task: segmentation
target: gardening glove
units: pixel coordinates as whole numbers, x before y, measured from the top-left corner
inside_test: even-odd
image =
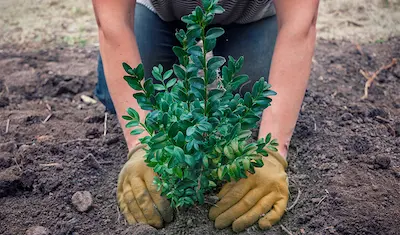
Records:
[[[152,169],[145,164],[144,160],[145,154],[144,145],[139,145],[128,153],[128,161],[126,162],[119,175],[118,182],[117,197],[119,206],[129,224],[142,223],[148,224],[159,229],[163,227],[163,222],[171,222],[173,219],[173,211],[167,199],[161,196],[155,185],[153,184],[153,180],[156,175]]]
[[[209,210],[209,218],[215,221],[216,228],[221,229],[232,225],[232,229],[236,232],[242,231],[253,224],[258,221],[260,229],[267,229],[280,220],[287,206],[289,194],[288,185],[288,179],[285,171],[287,167],[287,163],[281,155],[276,152],[269,151],[269,156],[263,159],[264,166],[260,168],[255,168],[255,174],[248,173],[248,178],[243,178],[236,182],[229,182],[223,187],[218,195],[220,201]]]

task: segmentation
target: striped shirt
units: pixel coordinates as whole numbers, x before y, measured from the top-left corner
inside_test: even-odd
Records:
[[[275,8],[273,4],[273,0],[220,0],[218,4],[222,6],[225,10],[224,13],[216,15],[213,23],[220,24],[228,24],[233,23],[244,24],[253,22],[271,16],[275,15]],[[165,21],[172,21],[179,20],[182,16],[190,14],[196,6],[201,5],[201,0],[137,0],[137,3],[142,4],[152,11],[158,14],[161,19]]]

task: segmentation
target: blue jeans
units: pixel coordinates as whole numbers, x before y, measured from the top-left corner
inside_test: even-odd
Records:
[[[226,57],[231,56],[237,59],[241,56],[244,56],[244,64],[241,73],[249,75],[250,81],[239,90],[241,94],[250,90],[255,82],[261,77],[268,78],[273,53],[277,35],[277,21],[275,15],[249,24],[235,24],[220,26],[225,29],[225,34],[218,39],[217,44],[213,52],[216,55]],[[151,73],[153,66],[160,64],[165,68],[171,68],[174,63],[179,63],[171,47],[180,44],[175,37],[175,31],[178,29],[184,29],[185,25],[181,21],[171,22],[166,22],[160,19],[158,15],[151,11],[143,5],[137,4],[135,12],[134,29],[142,62],[145,69],[145,78],[152,77]],[[114,106],[107,87],[101,56],[99,56],[98,63],[98,81],[94,92],[96,97],[105,105],[108,112],[115,113]]]

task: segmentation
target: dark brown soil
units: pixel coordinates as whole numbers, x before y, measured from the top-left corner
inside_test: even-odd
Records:
[[[104,137],[104,109],[101,104],[87,105],[80,100],[80,95],[85,94],[91,96],[96,80],[96,51],[92,49],[56,49],[48,51],[20,51],[5,47],[0,54],[0,234],[24,234],[32,226],[42,226],[57,234],[232,234],[230,228],[218,232],[207,218],[208,205],[197,207],[181,212],[167,228],[157,231],[145,226],[127,226],[118,211],[115,196],[117,176],[126,158],[127,150],[115,116],[108,114],[107,133]],[[280,223],[267,232],[259,231],[256,225],[241,234],[287,234],[282,229],[282,225],[294,234],[400,234],[400,65],[382,72],[370,90],[370,97],[366,100],[361,100],[365,80],[358,70],[374,71],[394,57],[400,58],[400,38],[394,38],[385,43],[362,46],[362,53],[352,44],[347,42],[319,41],[312,71],[312,76],[292,143],[289,156],[290,197],[289,208],[299,198],[296,205],[287,212]],[[72,204],[71,197],[76,191],[89,191],[93,198],[93,204],[87,212],[78,212]],[[9,119],[8,134],[5,130]],[[51,118],[44,122],[51,112]]]

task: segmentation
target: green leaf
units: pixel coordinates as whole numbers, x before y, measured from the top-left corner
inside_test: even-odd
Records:
[[[132,95],[134,96],[133,97],[139,102],[147,102],[148,100],[144,93],[136,93]]]
[[[195,130],[195,126],[189,126],[191,127],[187,128],[186,132],[186,136],[190,136],[194,133],[196,129]]]
[[[124,69],[128,74],[132,75],[136,75],[134,71],[127,63],[123,62],[122,64]]]
[[[186,51],[181,47],[177,46],[174,46],[172,49],[176,56],[179,57],[183,57],[187,55]]]
[[[185,162],[191,167],[193,167],[196,163],[195,158],[191,155],[186,154],[184,157],[185,157]]]
[[[158,91],[164,91],[165,89],[165,87],[161,84],[154,84],[154,89]]]
[[[207,63],[207,65],[208,69],[213,70],[215,70],[222,66],[225,62],[226,61],[225,58],[224,58],[220,56],[214,56],[216,57],[212,57]]]
[[[200,6],[196,6],[195,11],[194,11],[198,21],[201,21],[203,17],[204,14],[202,8]]]
[[[202,56],[203,54],[202,50],[199,46],[195,45],[188,48],[188,53],[195,56]]]
[[[203,45],[206,52],[210,52],[211,51],[215,48],[216,44],[216,42],[217,40],[213,38],[206,38],[205,41],[204,45]]]
[[[237,71],[238,73],[241,69],[243,65],[244,59],[244,57],[242,56],[236,61],[235,66],[236,73]]]
[[[139,115],[136,110],[132,109],[133,108],[129,108],[128,107],[127,112],[134,120],[139,121],[140,119]]]
[[[124,76],[124,80],[128,83],[129,86],[135,90],[141,90],[143,89],[140,83],[140,81],[130,76]]]
[[[242,163],[243,163],[243,169],[246,171],[250,169],[250,160],[246,158],[247,159],[244,159]]]
[[[136,74],[139,79],[142,80],[144,77],[144,69],[143,64],[139,64],[136,68],[135,71],[136,69]]]
[[[271,101],[273,101],[269,98],[260,98],[256,100],[255,103],[256,104],[266,108],[267,107],[269,106]]]
[[[209,98],[210,102],[213,102],[219,99],[224,95],[224,91],[219,89],[214,89],[210,91],[209,94]]]
[[[167,71],[166,71],[163,76],[163,80],[167,80],[168,79],[172,76],[173,72],[173,70],[171,69]]]
[[[187,24],[194,24],[195,23],[191,18],[190,16],[186,15],[187,16],[183,16],[181,17],[181,21],[182,21]]]
[[[250,108],[251,108],[253,104],[252,103],[252,97],[250,93],[248,92],[246,92],[244,98],[244,105]]]
[[[163,80],[158,68],[156,67],[154,67],[152,71],[152,74],[155,79],[159,81],[162,81]]]
[[[203,161],[203,165],[207,170],[209,166],[209,161],[207,156],[204,156],[202,160]]]
[[[228,159],[233,159],[235,158],[235,154],[232,147],[227,145],[226,145],[223,150],[225,155]]]
[[[174,150],[172,156],[177,159],[181,162],[182,162],[186,159],[186,155],[184,153],[183,149],[177,146],[174,146]]]
[[[232,83],[232,89],[235,90],[237,89],[249,79],[248,75],[240,75],[233,78]]]
[[[121,117],[125,120],[128,120],[129,121],[134,119],[130,116],[124,115]]]
[[[273,96],[277,94],[276,92],[271,90],[266,90],[268,91],[264,91],[263,94],[264,97],[271,96]]]
[[[181,168],[180,167],[176,167],[173,169],[174,175],[175,173],[177,177],[181,179],[183,179],[183,172]]]
[[[128,128],[134,127],[139,125],[140,123],[139,122],[135,120],[136,121],[131,121],[126,124],[125,127]]]
[[[185,137],[181,131],[179,131],[175,137],[174,138],[174,139],[176,142],[178,146],[183,147],[185,143]]]
[[[222,6],[217,5],[215,6],[211,9],[210,13],[215,14],[220,14],[224,12],[225,11],[224,8],[220,7]]]
[[[169,80],[166,85],[167,88],[169,88],[173,86],[177,81],[177,80],[178,79],[174,78],[170,80]]]
[[[265,143],[268,144],[270,141],[272,136],[271,133],[268,133],[267,137],[266,135]]]
[[[132,135],[136,135],[140,134],[145,130],[143,129],[135,129],[131,131],[130,134]]]
[[[167,135],[165,133],[161,132],[158,133],[152,137],[151,141],[154,143],[160,143],[166,140],[167,139]]]
[[[173,68],[175,75],[179,78],[177,79],[184,80],[186,78],[186,74],[185,70],[178,65],[176,63],[175,65],[174,63]]]
[[[215,39],[219,37],[225,33],[223,32],[225,32],[223,28],[217,27],[213,27],[215,28],[212,28],[208,30],[206,35],[206,39]]]
[[[154,86],[152,80],[153,79],[147,79],[144,84],[144,88],[147,93],[150,94],[154,94]]]

